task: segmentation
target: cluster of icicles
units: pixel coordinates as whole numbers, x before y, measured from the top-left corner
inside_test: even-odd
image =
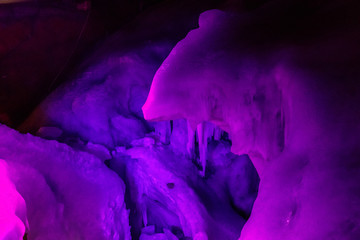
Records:
[[[230,140],[228,134],[222,130],[214,124],[210,122],[203,122],[198,124],[195,129],[191,125],[189,121],[187,121],[187,153],[190,159],[194,160],[199,165],[200,169],[199,173],[202,177],[206,177],[205,176],[207,157],[207,153],[208,141],[211,140],[219,141],[221,139],[226,139]],[[155,133],[160,137],[160,141],[164,144],[170,144],[170,140],[173,127],[173,120],[169,121],[165,121],[155,127]]]

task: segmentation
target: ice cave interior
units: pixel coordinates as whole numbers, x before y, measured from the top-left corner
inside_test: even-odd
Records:
[[[360,240],[360,1],[354,0],[0,0],[0,240],[247,240]]]

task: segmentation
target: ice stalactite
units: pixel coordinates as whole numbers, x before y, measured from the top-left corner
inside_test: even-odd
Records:
[[[208,143],[209,139],[220,140],[221,136],[221,129],[216,126],[212,123],[208,122],[203,122],[197,125],[197,134],[199,142],[199,163],[200,163],[202,167],[201,174],[202,177],[205,177],[206,166],[207,158],[207,153]]]
[[[205,125],[205,123],[200,123],[197,127],[197,131],[199,143],[199,160],[202,167],[201,171],[200,173],[202,177],[205,177],[206,160],[207,146],[207,137],[206,133],[207,133]]]
[[[207,122],[205,121],[195,126],[188,121],[182,123],[181,120],[162,121],[155,124],[155,135],[159,137],[159,142],[166,145],[173,144],[171,145],[181,144],[181,139],[184,134],[186,138],[182,141],[186,141],[186,154],[188,158],[198,163],[200,170],[201,168],[200,174],[203,178],[205,176],[206,166],[206,162],[207,148],[209,140],[213,140],[218,141],[223,138],[223,131],[213,123]],[[180,146],[175,146],[178,148]]]
[[[199,159],[199,163],[201,166],[201,170],[200,174],[203,178],[205,176],[207,156],[207,152],[208,142],[211,139],[218,141],[221,139],[223,132],[220,128],[213,124],[209,122],[203,122],[197,125],[196,130],[193,130],[189,121],[187,122],[188,128],[188,134],[187,151],[189,158],[195,160]],[[198,144],[198,150],[196,148]]]
[[[195,156],[195,130],[193,130],[188,120],[187,122],[187,130],[188,128],[187,134],[188,138],[187,145],[187,152],[190,159],[193,159]]]

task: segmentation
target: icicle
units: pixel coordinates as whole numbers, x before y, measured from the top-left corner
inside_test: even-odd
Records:
[[[188,120],[187,124],[188,126],[188,135],[187,150],[188,154],[191,159],[195,159],[196,158],[195,143],[195,139],[196,135],[197,135],[199,147],[199,162],[202,167],[201,176],[203,177],[205,176],[207,157],[207,152],[208,140],[211,139],[220,140],[222,132],[220,128],[216,127],[217,126],[209,122],[203,122],[197,125],[196,130],[195,132],[191,126],[191,125]]]
[[[187,121],[187,126],[188,130],[187,134],[188,138],[187,145],[187,150],[189,158],[192,159],[195,157],[195,132],[192,128],[189,121]]]
[[[204,177],[205,175],[206,159],[207,141],[205,134],[205,123],[200,123],[197,127],[197,131],[199,142],[199,147],[200,163],[202,167],[201,176]]]
[[[198,125],[197,130],[199,141],[199,147],[200,163],[202,167],[202,171],[201,174],[204,178],[205,175],[207,158],[207,153],[208,139],[211,139],[214,135],[214,134],[216,127],[215,125],[209,122],[203,122]]]
[[[197,127],[197,131],[199,142],[199,147],[200,163],[202,167],[202,171],[201,174],[204,178],[205,175],[207,158],[207,153],[208,141],[209,139],[220,140],[222,132],[220,128],[218,128],[215,124],[208,122],[202,122],[204,123],[200,123]]]

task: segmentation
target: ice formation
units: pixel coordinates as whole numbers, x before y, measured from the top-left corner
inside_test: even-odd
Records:
[[[120,55],[108,56],[103,62],[92,64],[74,81],[61,87],[49,96],[33,114],[31,118],[22,126],[22,129],[37,131],[38,128],[48,128],[56,126],[64,130],[63,139],[66,143],[66,138],[74,136],[78,136],[84,141],[89,141],[109,147],[128,144],[134,139],[144,137],[146,132],[149,132],[150,128],[147,123],[143,120],[139,110],[145,99],[149,86],[151,77],[156,69],[159,63],[152,59],[153,55],[161,59],[164,57],[164,47],[154,44],[146,46],[140,46],[132,51]],[[143,71],[136,71],[139,67]],[[60,139],[61,136],[53,139]]]
[[[113,154],[114,159],[110,161],[110,168],[124,177],[128,188],[128,205],[131,206],[130,218],[134,239],[156,239],[156,237],[167,239],[173,239],[165,232],[169,231],[179,239],[233,239],[238,236],[245,221],[248,217],[257,194],[258,176],[250,160],[244,156],[238,156],[230,153],[230,142],[226,140],[217,140],[211,139],[207,148],[208,173],[206,178],[201,177],[198,172],[198,167],[194,163],[195,159],[189,158],[186,150],[187,136],[193,134],[193,129],[187,134],[187,123],[183,120],[174,120],[170,144],[164,144],[155,131],[143,139],[134,140],[129,149],[118,147]],[[175,143],[181,143],[183,151],[179,151],[178,145],[172,145]],[[184,134],[175,134],[180,132]]]
[[[4,182],[7,186],[6,190],[12,195],[2,196],[2,207],[7,207],[6,200],[15,205],[8,205],[8,210],[19,217],[21,221],[13,215],[7,219],[9,225],[13,222],[17,237],[8,239],[22,239],[27,216],[29,225],[27,239],[130,239],[130,234],[128,222],[128,214],[124,201],[125,186],[119,177],[105,166],[101,160],[92,155],[71,149],[69,146],[53,141],[44,140],[30,135],[23,135],[0,124],[0,158],[5,159],[10,179],[16,187],[17,193],[14,187],[10,188],[8,183]],[[24,199],[26,204],[26,212],[25,210]],[[2,171],[4,164],[2,160]],[[1,175],[2,178],[7,176]]]
[[[317,239],[360,240],[359,142],[360,130],[358,67],[360,53],[358,49],[360,4],[354,0],[310,1],[255,1],[185,0],[181,1],[139,1],[128,5],[147,4],[153,5],[99,45],[72,73],[66,76],[68,81],[49,94],[17,130],[37,135],[23,134],[0,124],[0,239],[55,239],[226,240],[310,240]],[[0,47],[6,54],[1,69],[7,70],[1,76],[1,88],[0,122],[15,126],[41,98],[26,102],[36,92],[40,92],[48,82],[47,72],[40,72],[37,63],[46,61],[46,54],[64,57],[65,52],[58,49],[71,33],[42,39],[48,32],[35,32],[50,22],[32,27],[40,45],[55,50],[45,54],[23,71],[14,63],[10,68],[12,48],[18,63],[28,59],[19,58],[21,51],[38,46],[35,42],[22,47],[32,37],[26,32],[13,36],[14,44],[7,38],[1,39]],[[29,28],[9,22],[9,30],[0,25],[0,32],[5,33]],[[35,8],[29,7],[17,17],[33,16]],[[27,73],[29,89],[17,85]],[[220,2],[222,10],[213,10],[199,13]],[[14,14],[2,9],[0,18]],[[40,14],[32,23],[49,18]],[[14,77],[6,76],[17,69]],[[8,98],[19,87],[18,93]],[[48,14],[48,9],[39,13]]]
[[[359,101],[359,84],[354,84],[360,73],[354,69],[359,52],[354,39],[358,38],[359,27],[353,23],[359,19],[351,16],[346,23],[336,19],[337,13],[354,12],[345,4],[334,1],[312,9],[316,14],[298,11],[298,5],[269,4],[252,14],[237,15],[217,10],[205,12],[200,16],[199,28],[190,32],[172,51],[155,75],[148,98],[142,109],[146,120],[163,120],[186,118],[195,126],[204,121],[211,121],[230,134],[232,141],[232,152],[239,154],[249,154],[261,178],[258,196],[252,213],[241,234],[240,240],[309,239],[333,239],[352,240],[360,238],[360,228],[359,159],[359,124],[360,114],[357,105]],[[331,29],[325,27],[331,19],[339,25],[350,24],[340,32],[340,27]],[[302,36],[294,37],[295,31],[301,32]],[[291,13],[298,18],[286,19]],[[323,34],[328,34],[326,40]]]
[[[194,138],[194,154],[197,158],[190,158],[187,151],[187,135],[194,136],[194,130],[188,128],[188,123],[184,120],[176,120],[172,123],[168,122],[158,125],[166,127],[161,131],[166,132],[168,124],[172,126],[169,135],[170,143],[164,143],[155,130],[146,137],[133,140],[127,148],[118,146],[111,153],[103,146],[89,142],[80,151],[53,140],[47,140],[29,135],[23,135],[2,125],[0,129],[0,157],[5,159],[9,169],[10,177],[20,194],[13,190],[21,201],[22,212],[21,218],[22,222],[18,220],[18,237],[13,239],[21,239],[24,232],[27,216],[29,223],[26,235],[28,239],[130,239],[130,225],[133,239],[188,239],[231,240],[237,237],[250,213],[257,194],[258,176],[249,158],[230,153],[230,140],[220,138],[215,126],[209,123],[203,123],[206,142],[207,177],[199,176],[198,168],[194,162],[200,159],[200,142]],[[118,176],[124,179],[127,189],[125,194],[125,186]],[[179,152],[179,145],[185,146]],[[26,213],[24,199],[28,207]],[[7,195],[4,200],[10,200]],[[108,170],[103,162],[110,168]]]
[[[8,173],[7,165],[5,161],[0,159],[0,185],[1,189],[0,198],[0,239],[22,239],[25,233],[25,228],[27,227],[26,210],[25,201],[17,191],[15,186],[9,178]]]
[[[144,137],[146,133],[152,131],[154,127],[143,119],[141,108],[145,101],[148,94],[153,76],[158,68],[176,43],[191,29],[197,26],[197,17],[201,10],[210,3],[200,1],[189,6],[184,2],[173,2],[152,10],[140,17],[130,25],[125,27],[105,41],[78,67],[67,83],[65,83],[55,90],[39,105],[18,129],[23,132],[37,133],[39,136],[52,135],[51,139],[56,139],[63,142],[67,142],[80,140],[86,142],[90,142],[112,148],[119,145],[129,145],[132,140]],[[56,127],[63,131],[62,135],[56,136],[58,131],[49,132],[50,128],[54,131]],[[168,7],[169,14],[165,15],[160,14],[164,7]]]
[[[180,19],[174,20],[174,25],[182,25],[182,30],[175,28],[168,29],[167,23],[157,25],[161,34],[150,32],[143,33],[144,28],[125,37],[121,32],[112,37],[83,64],[69,82],[64,84],[48,96],[20,127],[21,131],[29,131],[47,140],[45,145],[51,143],[63,146],[59,142],[67,143],[69,151],[84,152],[101,163],[103,167],[107,166],[121,178],[126,185],[126,191],[122,186],[118,189],[120,198],[115,202],[120,205],[125,201],[128,217],[128,223],[123,222],[124,226],[113,233],[119,235],[121,239],[127,239],[129,235],[124,235],[129,228],[133,239],[211,239],[236,239],[249,216],[257,193],[259,178],[249,158],[230,153],[231,143],[220,128],[209,122],[195,124],[181,118],[173,121],[151,122],[145,121],[141,109],[147,97],[153,75],[176,43],[190,28],[192,22],[186,24]],[[29,238],[36,236],[37,229],[29,231]],[[52,235],[63,238],[62,234],[66,234],[59,230]],[[82,233],[86,227],[71,231],[72,235],[77,231]],[[99,193],[99,198],[106,198],[107,194]],[[143,41],[143,38],[153,38],[151,42]],[[122,208],[122,216],[126,217],[126,209]],[[34,224],[34,220],[30,217],[30,225]],[[167,29],[166,38],[162,28]],[[34,205],[33,198],[29,204]]]

